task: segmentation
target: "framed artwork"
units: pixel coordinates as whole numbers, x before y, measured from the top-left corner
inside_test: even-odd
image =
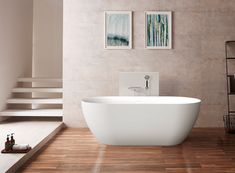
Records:
[[[159,11],[149,11],[145,12],[145,48],[148,49],[171,49],[172,47],[172,12],[168,11],[169,12]]]
[[[104,14],[105,27],[104,32],[105,39],[104,42],[104,48],[107,49],[131,49],[132,47],[132,12],[130,11],[105,11]]]

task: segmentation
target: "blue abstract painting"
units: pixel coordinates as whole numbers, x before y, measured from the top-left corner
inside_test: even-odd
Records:
[[[106,13],[106,44],[107,48],[108,46],[115,47],[113,46],[122,47],[129,47],[130,45],[130,34],[131,36],[130,29],[130,15],[121,13],[120,14],[112,13]]]
[[[163,13],[152,13],[148,14],[147,12],[146,17],[146,38],[147,36],[146,41],[147,47],[156,47],[167,48],[171,48],[171,35],[170,31],[171,19],[169,14]]]

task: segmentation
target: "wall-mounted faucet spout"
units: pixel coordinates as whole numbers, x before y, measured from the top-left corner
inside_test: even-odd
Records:
[[[149,82],[150,76],[149,75],[145,75],[144,79],[145,77],[145,89],[149,89]]]

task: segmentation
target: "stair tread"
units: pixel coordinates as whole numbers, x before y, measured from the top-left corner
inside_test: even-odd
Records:
[[[61,98],[10,98],[12,99],[8,99],[7,102],[8,103],[17,103],[15,104],[20,103],[18,104],[23,103],[46,103],[44,104],[50,103],[61,104],[63,103],[63,99]]]
[[[18,82],[62,82],[62,79],[60,78],[36,78],[32,77],[34,78],[26,77],[22,77],[24,78],[18,78]]]
[[[53,93],[63,92],[63,88],[59,87],[28,87],[22,88],[24,87],[17,87],[19,88],[14,88],[13,87],[12,92],[16,93],[14,92],[55,92]]]
[[[9,98],[11,99],[7,99],[10,100],[62,100],[62,98]]]
[[[5,116],[62,116],[63,112],[63,110],[61,109],[31,109],[33,110],[29,109],[8,109],[6,110],[5,110],[1,112],[0,111],[0,115]]]

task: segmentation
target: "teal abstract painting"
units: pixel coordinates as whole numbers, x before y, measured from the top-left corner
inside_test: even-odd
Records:
[[[126,49],[131,48],[132,45],[131,40],[131,21],[132,23],[131,16],[131,12],[121,11],[106,11],[105,14],[105,48],[118,49]]]
[[[171,39],[172,41],[171,34],[171,12],[146,12],[145,17],[145,24],[146,30],[145,28],[146,36],[146,43],[145,47],[151,49],[171,49]]]

